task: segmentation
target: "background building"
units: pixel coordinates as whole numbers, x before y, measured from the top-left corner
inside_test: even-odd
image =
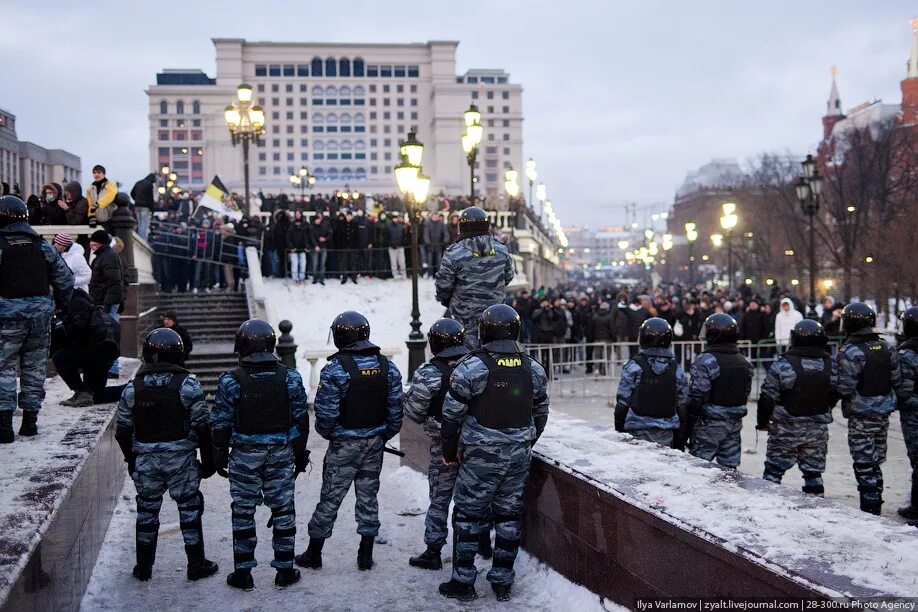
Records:
[[[522,87],[511,83],[503,70],[473,70],[456,75],[456,41],[399,44],[353,44],[252,42],[241,39],[215,39],[217,78],[210,78],[200,70],[164,70],[148,90],[150,129],[150,169],[167,164],[179,175],[178,183],[187,189],[203,189],[216,173],[230,190],[241,191],[243,176],[241,149],[232,147],[222,111],[234,99],[236,87],[244,82],[253,86],[256,102],[266,110],[264,145],[250,151],[250,178],[252,189],[268,193],[293,192],[288,177],[304,165],[319,180],[315,188],[328,192],[349,185],[353,190],[390,193],[397,190],[392,168],[398,163],[398,144],[413,127],[424,144],[424,172],[432,178],[432,192],[468,193],[469,171],[460,140],[464,128],[463,113],[472,102],[480,108],[484,132],[477,163],[478,188],[490,194],[502,189],[504,168],[522,169]]]
[[[11,186],[18,185],[23,196],[38,194],[42,185],[51,182],[56,182],[63,185],[71,181],[81,181],[81,161],[78,156],[60,149],[46,149],[34,143],[19,140],[16,131],[16,119],[14,114],[0,108],[0,181],[7,183]]]

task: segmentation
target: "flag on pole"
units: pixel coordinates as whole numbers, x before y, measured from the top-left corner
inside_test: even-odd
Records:
[[[198,202],[198,208],[202,207],[210,209],[227,216],[236,221],[242,218],[242,212],[237,209],[232,209],[224,202],[227,195],[227,190],[217,175],[208,186]]]

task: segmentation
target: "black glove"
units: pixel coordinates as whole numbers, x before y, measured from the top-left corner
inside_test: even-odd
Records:
[[[306,437],[301,435],[293,441],[293,445],[295,464],[295,476],[305,471],[305,470],[309,463],[310,451],[306,448],[307,444]]]
[[[136,454],[132,449],[133,428],[116,428],[115,438],[118,443],[127,464],[128,474],[130,477],[134,473],[136,465]]]
[[[210,428],[208,424],[203,424],[196,427],[197,436],[200,452],[200,457],[199,468],[201,477],[205,479],[210,478],[216,472],[216,466],[214,460],[214,454]]]
[[[756,429],[763,431],[768,431],[768,426],[770,421],[776,404],[774,400],[765,394],[760,394],[757,404],[757,424]]]
[[[219,429],[213,431],[211,436],[213,448],[212,454],[215,469],[217,474],[227,479],[228,475],[227,469],[229,454],[229,444],[231,433],[229,429]]]
[[[131,452],[130,458],[126,459],[128,472],[128,475],[132,477],[133,473],[135,472],[136,466],[136,454]]]
[[[98,223],[98,222],[95,217],[91,217],[88,221],[88,226],[92,228],[93,228],[97,227]]]

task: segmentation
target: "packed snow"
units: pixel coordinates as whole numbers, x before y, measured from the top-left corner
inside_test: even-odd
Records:
[[[833,587],[815,587],[831,596],[914,596],[918,591],[918,530],[826,500],[820,499],[718,467],[675,450],[659,447],[616,432],[608,427],[555,413],[534,451],[537,455],[554,465],[672,523],[776,571],[781,571],[800,581],[800,575]]]
[[[2,446],[4,469],[0,471],[0,601],[5,601],[10,589],[49,526],[53,515],[60,506],[82,469],[84,462],[97,445],[101,435],[114,414],[114,404],[102,404],[86,408],[71,408],[60,406],[60,402],[73,394],[59,377],[45,379],[46,396],[38,418],[38,435],[31,437],[16,436],[15,443]],[[122,358],[121,381],[110,381],[111,386],[125,383],[139,365],[138,360]],[[17,410],[13,420],[14,431],[18,431],[21,413]]]

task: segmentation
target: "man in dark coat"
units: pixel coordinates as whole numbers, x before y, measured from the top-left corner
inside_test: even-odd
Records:
[[[91,264],[92,274],[89,285],[89,294],[95,304],[103,307],[108,314],[117,320],[124,300],[123,267],[119,255],[113,251],[110,245],[112,239],[107,231],[98,229],[90,237],[90,248],[95,254],[95,258]]]
[[[162,320],[163,327],[173,330],[181,337],[183,343],[184,353],[184,358],[186,361],[193,349],[193,344],[191,336],[185,328],[179,324],[177,316],[174,311],[167,311],[163,313]]]
[[[134,210],[137,221],[137,232],[145,241],[149,233],[149,227],[155,202],[154,198],[155,176],[152,172],[148,175],[137,182],[132,189],[130,194],[131,198],[134,202]]]

